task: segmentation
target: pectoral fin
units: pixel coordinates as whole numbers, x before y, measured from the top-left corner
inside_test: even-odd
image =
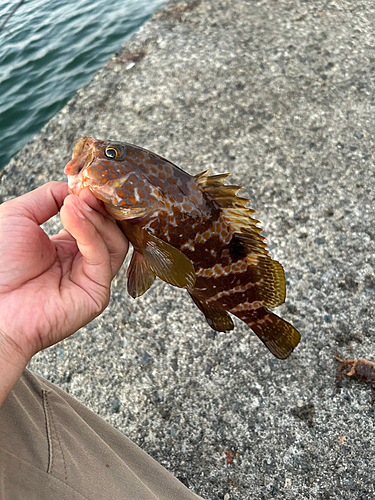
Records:
[[[155,279],[155,274],[149,267],[144,257],[138,252],[134,249],[131,261],[128,268],[127,275],[127,289],[129,294],[134,298],[138,297],[145,293],[151,286]]]
[[[193,264],[184,254],[174,247],[153,235],[146,230],[125,220],[119,220],[118,224],[133,246],[135,250],[142,255],[150,270],[157,276],[164,281],[174,286],[182,288],[193,288],[195,283],[196,276]]]
[[[196,276],[192,262],[181,252],[177,249],[153,235],[146,233],[147,235],[144,239],[143,255],[150,269],[162,280],[174,286],[182,288],[193,288],[195,283]]]
[[[233,330],[234,326],[233,322],[229,314],[223,309],[219,307],[211,306],[203,302],[196,298],[193,294],[189,292],[192,299],[197,306],[205,316],[207,322],[211,328],[217,331],[222,331]]]

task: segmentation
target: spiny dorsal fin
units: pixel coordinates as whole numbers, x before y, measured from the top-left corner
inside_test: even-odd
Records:
[[[242,186],[224,185],[224,181],[231,174],[223,174],[208,176],[208,170],[196,176],[195,177],[201,190],[208,194],[216,203],[221,208],[222,216],[227,224],[231,227],[232,231],[246,244],[251,247],[256,246],[258,250],[267,255],[265,240],[260,234],[261,228],[257,227],[258,221],[251,216],[256,212],[252,209],[245,206],[251,200],[237,196],[238,191],[243,190]]]
[[[212,187],[221,186],[223,185],[226,178],[231,175],[230,173],[220,174],[210,176],[208,175],[209,171],[210,170],[207,170],[195,176],[195,178],[203,191],[207,187]]]
[[[195,176],[200,189],[205,192],[222,208],[244,209],[248,215],[249,214],[256,212],[249,208],[245,208],[245,206],[250,200],[246,198],[239,197],[237,194],[244,186],[224,185],[224,182],[227,177],[231,175],[229,173],[210,176],[208,174],[209,170]]]
[[[243,186],[225,185],[219,185],[221,186],[216,186],[210,187],[206,190],[213,198],[232,197],[236,197],[237,193],[242,189],[243,189]]]

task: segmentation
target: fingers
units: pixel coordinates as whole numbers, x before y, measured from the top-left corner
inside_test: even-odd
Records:
[[[98,313],[105,308],[108,302],[109,294],[109,290],[112,274],[111,263],[109,251],[105,243],[93,224],[85,217],[81,211],[80,202],[77,196],[71,196],[66,199],[66,203],[62,208],[60,214],[61,220],[65,228],[73,237],[76,241],[80,254],[76,254],[69,271],[69,282],[78,286],[89,295],[94,302]]]
[[[92,208],[103,215],[105,217],[109,219],[115,221],[112,217],[107,211],[104,206],[104,203],[100,200],[96,198],[90,190],[89,188],[84,188],[79,194],[79,198],[82,200]]]
[[[121,266],[128,250],[128,241],[120,229],[119,229],[115,220],[106,210],[102,201],[98,200],[91,192],[88,187],[81,192],[79,196],[85,214],[94,225],[96,229],[106,243],[110,253],[113,276],[113,278]],[[104,217],[104,219],[96,216],[96,212],[100,212]],[[94,213],[86,208],[87,205],[95,211]]]
[[[58,213],[63,203],[65,198],[68,194],[68,187],[67,183],[59,182],[50,182],[20,197],[3,204],[1,208],[2,214],[6,216],[21,216],[29,219],[40,225]]]
[[[65,228],[75,239],[83,258],[82,269],[85,275],[91,280],[98,284],[108,287],[111,280],[117,272],[122,263],[128,248],[128,242],[115,223],[94,210],[87,204],[74,195],[66,197],[64,205],[61,210],[61,219]],[[73,279],[81,277],[72,275]]]

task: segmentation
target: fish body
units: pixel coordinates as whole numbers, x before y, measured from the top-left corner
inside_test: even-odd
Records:
[[[283,303],[285,299],[285,276],[281,264],[269,257],[257,220],[252,218],[254,211],[246,206],[249,200],[237,196],[240,186],[224,185],[227,174],[209,176],[207,171],[195,176],[190,175],[167,160],[151,152],[131,144],[101,141],[84,136],[75,146],[71,160],[65,167],[71,193],[77,194],[87,186],[97,198],[103,201],[108,212],[114,217],[134,248],[128,271],[128,291],[133,298],[142,295],[152,284],[156,276],[175,286],[186,288],[197,307],[203,312],[209,325],[216,331],[232,330],[234,326],[228,311],[241,319],[252,329],[277,358],[286,359],[299,342],[300,334],[293,326],[268,310]]]

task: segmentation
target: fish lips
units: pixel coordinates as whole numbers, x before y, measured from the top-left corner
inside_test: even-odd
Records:
[[[84,137],[78,141],[73,151],[72,158],[65,166],[64,172],[68,177],[68,184],[70,193],[78,194],[82,187],[82,182],[83,178],[82,173],[92,162],[94,158],[94,139],[88,137]]]

